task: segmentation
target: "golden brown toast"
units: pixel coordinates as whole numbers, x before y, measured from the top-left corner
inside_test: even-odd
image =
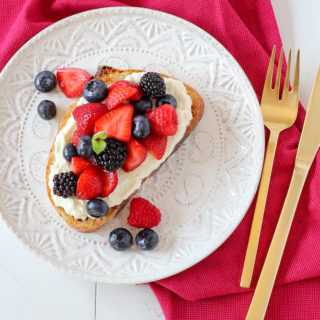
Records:
[[[50,168],[54,161],[54,144],[52,145],[46,169],[47,192],[51,202],[60,216],[72,227],[81,232],[93,232],[99,228],[114,214],[120,211],[126,204],[133,195],[133,194],[127,199],[123,200],[120,205],[110,208],[106,217],[96,219],[88,218],[85,220],[79,220],[70,215],[68,215],[62,207],[56,207],[51,196],[51,191],[49,187],[48,181],[50,173]],[[186,90],[192,101],[192,118],[187,128],[184,136],[176,146],[171,154],[175,152],[183,142],[190,134],[194,129],[202,117],[204,110],[204,102],[200,95],[192,88],[184,83]],[[118,80],[122,80],[131,73],[138,72],[142,72],[142,70],[121,70],[106,66],[102,66],[98,68],[95,78],[105,81],[108,85]],[[68,109],[60,123],[57,133],[64,127],[67,121],[72,114],[73,109],[77,106],[75,102]],[[157,172],[161,166],[152,172],[151,176]],[[170,78],[169,76],[161,74],[164,77]],[[141,182],[143,183],[148,177]]]

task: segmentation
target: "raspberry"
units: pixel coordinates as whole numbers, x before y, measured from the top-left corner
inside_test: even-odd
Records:
[[[161,214],[158,208],[157,208],[147,200],[143,198],[139,197],[133,199],[130,204],[130,214],[127,220],[130,225],[137,228],[151,228],[156,226],[160,223],[161,219]]]

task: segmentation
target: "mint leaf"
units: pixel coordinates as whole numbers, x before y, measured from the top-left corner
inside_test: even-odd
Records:
[[[94,151],[97,155],[104,151],[107,145],[105,140],[107,137],[107,133],[103,131],[96,133],[92,138],[92,146]]]

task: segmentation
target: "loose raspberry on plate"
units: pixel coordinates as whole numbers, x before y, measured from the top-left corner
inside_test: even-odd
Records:
[[[82,95],[82,91],[86,83],[91,80],[92,76],[86,71],[82,69],[76,68],[61,68],[57,70],[57,80],[60,87],[63,92],[68,98],[72,98],[79,97]]]
[[[93,129],[96,121],[99,118],[108,111],[108,110],[105,104],[97,103],[88,103],[79,106],[75,108],[72,112],[73,118],[75,119],[77,126],[78,130],[84,135],[90,135],[93,133]]]
[[[161,136],[171,136],[176,134],[178,126],[178,119],[176,111],[172,105],[168,104],[163,105],[158,107],[147,115],[150,125],[152,133]]]
[[[127,220],[130,225],[137,228],[151,228],[156,226],[160,223],[161,219],[161,214],[158,208],[157,209],[154,205],[144,198],[139,197],[133,199],[130,204],[130,214]]]
[[[88,200],[93,199],[97,197],[99,197],[103,190],[103,181],[98,172],[95,168],[91,167],[87,169],[80,175],[77,185],[77,198],[79,199]]]
[[[96,121],[94,128],[94,133],[97,133],[103,131],[107,133],[108,138],[114,138],[121,141],[127,142],[131,139],[132,119],[134,109],[131,104],[124,104],[113,110],[105,114]]]
[[[129,172],[135,169],[141,165],[143,163],[146,158],[147,154],[147,152],[145,148],[142,144],[142,143],[133,138],[132,137],[130,141],[126,143],[127,151],[127,156],[125,161],[122,166],[122,168],[125,172]]]
[[[151,134],[143,140],[142,141],[143,144],[148,151],[155,159],[160,160],[163,156],[165,154],[167,143],[167,137],[164,136],[162,137]]]

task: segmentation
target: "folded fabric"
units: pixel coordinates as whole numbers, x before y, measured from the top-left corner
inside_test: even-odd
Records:
[[[260,0],[217,0],[213,1],[169,0],[129,0],[125,1],[97,0],[93,2],[89,0],[76,1],[66,0],[12,0],[0,2],[0,48],[1,52],[0,71],[14,53],[31,37],[54,22],[76,13],[91,9],[112,6],[140,6],[170,13],[194,23],[208,32],[224,45],[241,65],[255,89],[259,98],[261,95],[267,67],[273,44],[281,48],[281,41],[270,1]],[[175,276],[150,284],[160,303],[167,319],[177,320],[200,319],[244,319],[252,296],[252,290],[241,289],[239,285],[255,202],[251,206],[242,222],[225,243],[207,258],[195,266]],[[320,196],[320,156],[318,155],[311,169],[300,200],[276,282],[277,286],[273,293],[265,319],[320,319],[320,303],[318,298],[320,285],[320,210],[319,202]],[[296,124],[281,134],[276,154],[257,259],[253,280],[253,286],[255,285],[283,204],[291,177],[296,152],[305,114],[304,108],[300,105]]]

